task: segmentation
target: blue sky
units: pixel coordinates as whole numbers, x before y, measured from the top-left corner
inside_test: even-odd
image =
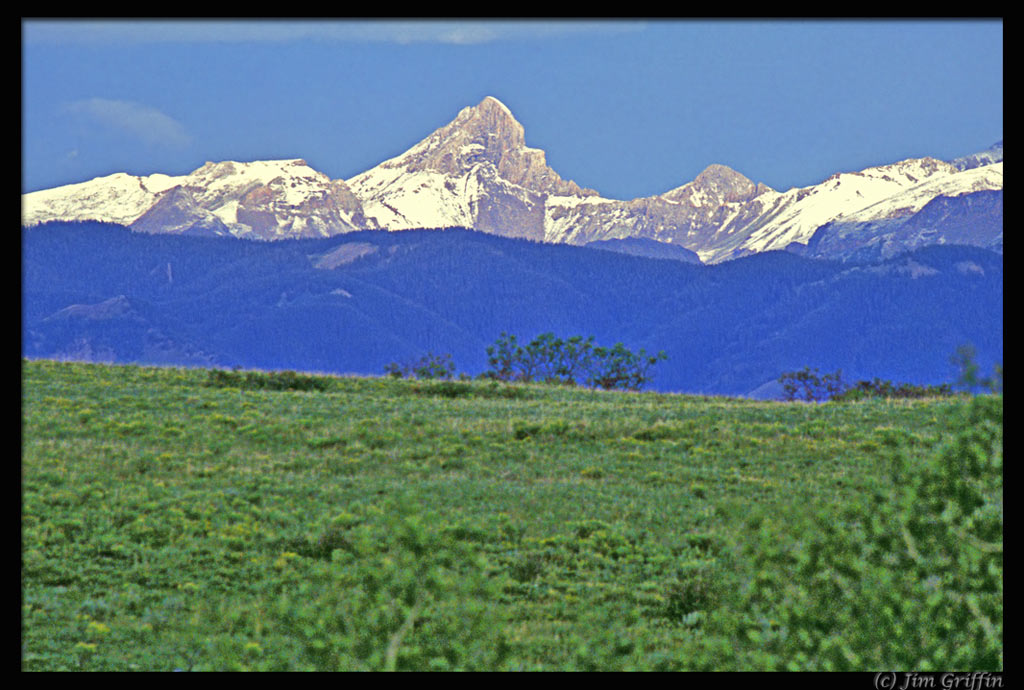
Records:
[[[185,174],[207,161],[300,158],[333,178],[346,179],[402,152],[490,94],[505,103],[524,126],[527,145],[545,150],[548,164],[562,176],[611,198],[627,199],[658,194],[688,182],[710,163],[724,164],[779,190],[818,183],[832,174],[924,155],[947,159],[981,150],[1002,139],[1003,57],[1002,20],[850,21],[609,21],[72,21],[22,20],[22,115],[23,193],[118,172]]]

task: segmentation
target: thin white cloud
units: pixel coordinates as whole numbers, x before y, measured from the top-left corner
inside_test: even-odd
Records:
[[[66,111],[87,121],[105,126],[149,144],[173,147],[181,147],[190,143],[191,139],[182,125],[178,121],[153,107],[130,101],[94,98],[70,102],[65,107]]]
[[[25,20],[22,25],[24,42],[30,44],[202,42],[279,42],[310,40],[357,42],[432,43],[468,45],[504,40],[544,39],[577,34],[614,34],[642,29],[645,24],[636,21],[572,20],[314,20],[304,21],[270,20]]]

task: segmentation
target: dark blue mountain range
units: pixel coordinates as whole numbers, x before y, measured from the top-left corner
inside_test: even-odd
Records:
[[[190,366],[194,365],[381,375],[388,363],[408,361],[429,352],[451,354],[458,370],[474,375],[487,369],[485,348],[506,331],[527,339],[541,333],[593,335],[597,343],[666,352],[668,359],[657,365],[651,389],[739,396],[804,365],[843,373],[847,380],[873,377],[924,384],[951,382],[956,374],[949,358],[959,344],[973,343],[983,372],[1002,360],[1002,255],[982,248],[952,245],[927,247],[880,262],[854,265],[771,252],[710,266],[635,256],[589,248],[536,243],[459,229],[353,233],[320,240],[293,240],[265,243],[235,239],[140,234],[116,225],[93,223],[52,223],[22,230],[22,347],[24,356]]]

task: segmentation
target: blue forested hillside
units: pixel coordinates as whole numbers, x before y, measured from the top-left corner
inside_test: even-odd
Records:
[[[387,363],[412,359],[429,352],[451,354],[458,370],[476,375],[486,368],[486,349],[504,330],[528,339],[540,333],[593,335],[598,343],[667,353],[654,372],[652,389],[742,395],[786,372],[808,366],[830,371],[841,368],[846,379],[879,377],[924,384],[951,381],[956,374],[948,358],[959,344],[973,343],[984,371],[1002,360],[1002,255],[975,247],[935,245],[876,264],[847,265],[773,251],[712,266],[640,257],[596,249],[516,240],[461,229],[352,233],[327,239],[272,242],[140,234],[114,224],[53,223],[22,230],[22,345],[25,356],[125,362],[382,374]]]

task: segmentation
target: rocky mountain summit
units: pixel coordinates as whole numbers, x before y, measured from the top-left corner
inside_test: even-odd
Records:
[[[54,220],[94,220],[125,224],[138,231],[153,233],[223,235],[265,240],[329,236],[361,230],[405,230],[419,228],[463,227],[497,235],[576,245],[631,238],[667,243],[694,252],[707,264],[769,250],[805,252],[815,236],[814,251],[842,251],[829,258],[848,258],[886,234],[889,251],[899,250],[901,237],[944,239],[943,218],[955,219],[957,241],[993,247],[991,211],[997,207],[987,204],[985,239],[972,238],[962,212],[978,206],[964,205],[954,214],[930,214],[933,225],[893,234],[894,224],[906,222],[934,199],[1002,189],[1002,142],[984,152],[948,163],[932,158],[911,159],[858,171],[837,173],[817,185],[779,192],[721,164],[710,165],[692,181],[658,195],[630,200],[609,199],[560,176],[547,165],[544,151],[526,145],[524,128],[501,101],[487,96],[405,152],[347,180],[332,180],[300,160],[208,163],[185,176],[116,174],[81,183],[23,195],[23,226]],[[842,241],[826,241],[819,229],[825,228]],[[999,244],[1001,248],[1001,208],[998,204]]]
[[[436,131],[400,156],[386,161],[348,181],[355,195],[363,200],[364,212],[380,226],[392,230],[432,227],[461,226],[505,236],[544,239],[546,199],[551,196],[582,198],[597,196],[595,191],[581,188],[574,182],[564,180],[547,165],[543,150],[526,147],[524,130],[505,105],[489,96],[476,106],[463,109],[452,122]]]
[[[526,147],[524,129],[504,104],[492,97],[487,97],[478,106],[464,108],[452,122],[438,130],[400,157],[381,164],[380,168],[403,168],[410,173],[432,170],[450,177],[463,176],[480,168],[493,166],[495,173],[504,181],[538,193],[558,195],[591,196],[598,194],[592,190],[583,190],[574,182],[564,180],[546,164],[543,150]],[[350,181],[357,189],[361,180],[373,179],[372,170]]]

